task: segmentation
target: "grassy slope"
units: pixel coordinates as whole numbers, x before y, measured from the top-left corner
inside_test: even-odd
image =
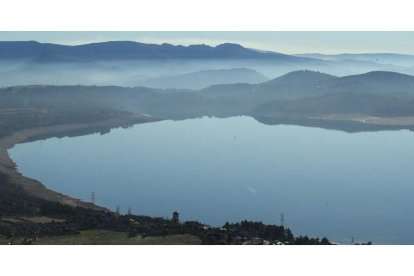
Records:
[[[58,236],[52,237],[43,237],[38,239],[34,244],[41,245],[197,245],[201,243],[200,239],[195,236],[186,234],[176,235],[168,235],[164,237],[161,236],[157,237],[147,237],[143,238],[139,237],[128,238],[128,233],[124,232],[118,232],[103,230],[87,230],[83,231],[80,231],[80,234],[76,235]],[[8,244],[9,240],[4,237],[0,236],[0,245]],[[14,244],[20,244],[21,240],[17,240]]]

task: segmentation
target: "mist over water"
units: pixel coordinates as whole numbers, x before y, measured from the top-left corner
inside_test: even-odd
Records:
[[[224,119],[206,118],[177,121],[166,121],[137,125],[128,129],[116,129],[105,135],[96,134],[71,138],[55,138],[16,145],[9,153],[18,165],[18,170],[26,176],[38,179],[49,188],[73,197],[89,201],[91,192],[96,192],[96,203],[114,210],[118,204],[125,213],[129,206],[135,214],[169,217],[175,209],[179,212],[183,220],[197,220],[214,225],[221,225],[228,221],[261,220],[267,223],[279,223],[278,217],[283,212],[285,216],[285,224],[296,234],[306,234],[316,236],[326,236],[332,240],[347,243],[354,236],[355,240],[397,244],[414,243],[411,233],[414,227],[414,219],[409,211],[414,207],[412,181],[414,173],[411,167],[414,150],[414,133],[407,131],[379,132],[348,134],[343,132],[295,126],[269,126],[261,124],[249,117],[237,117]]]

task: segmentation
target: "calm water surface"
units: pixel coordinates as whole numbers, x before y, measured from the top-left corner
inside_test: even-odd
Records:
[[[334,241],[349,243],[352,236],[357,241],[371,241],[375,243],[414,244],[414,133],[407,131],[392,131],[349,134],[345,132],[295,126],[272,126],[264,125],[249,117],[236,117],[227,119],[205,118],[180,121],[166,121],[137,125],[128,129],[116,129],[105,135],[96,134],[71,138],[53,138],[41,141],[19,144],[9,151],[19,170],[25,175],[39,180],[49,188],[80,199],[89,200],[92,191],[96,192],[96,203],[114,210],[118,204],[125,213],[130,205],[133,213],[167,217],[176,210],[180,213],[182,220],[197,220],[214,225],[223,225],[226,221],[257,220],[278,225],[280,213],[284,213],[286,226],[290,227],[295,234],[307,234],[313,236],[326,236]]]

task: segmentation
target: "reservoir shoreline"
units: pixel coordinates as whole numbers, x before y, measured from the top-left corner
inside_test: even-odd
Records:
[[[386,231],[368,232],[370,225],[387,223],[386,212],[383,219],[370,215],[385,210],[374,200],[373,194],[383,202],[395,202],[393,209],[385,207],[394,213],[410,203],[400,194],[409,195],[411,189],[405,178],[411,174],[406,168],[413,153],[412,135],[409,131],[376,133],[363,133],[355,135],[314,127],[292,126],[266,126],[247,116],[238,116],[234,118],[200,118],[189,120],[167,120],[152,124],[136,124],[127,130],[118,127],[130,124],[115,124],[118,128],[104,135],[112,127],[104,127],[91,124],[86,128],[70,125],[52,133],[45,130],[32,131],[23,141],[38,141],[17,146],[7,152],[18,167],[8,168],[14,181],[42,197],[74,205],[88,203],[66,201],[68,197],[60,197],[54,192],[47,194],[47,188],[87,202],[91,191],[99,191],[99,204],[111,210],[119,204],[124,212],[127,206],[136,212],[157,217],[165,216],[175,210],[179,212],[183,220],[201,220],[210,225],[223,225],[224,221],[236,222],[242,219],[257,220],[270,224],[281,211],[289,214],[289,227],[300,230],[299,235],[326,236],[343,243],[350,235],[362,240],[373,240],[376,244],[391,241],[395,243],[412,242],[407,239],[396,240]],[[344,229],[338,229],[328,221],[339,218],[347,222]],[[80,138],[49,139],[43,142],[39,140],[51,137],[81,136],[91,134]],[[230,208],[224,210],[229,198],[235,198]],[[366,211],[355,218],[354,211],[362,208]],[[389,160],[400,158],[401,164],[389,164]],[[47,187],[39,187],[40,183],[25,176],[41,180]],[[395,193],[394,185],[399,185],[401,192]],[[306,218],[315,216],[311,225]],[[291,199],[299,200],[301,205],[292,203]],[[367,157],[359,163],[361,154]],[[356,223],[370,221],[364,226]],[[302,171],[302,176],[297,176],[297,170]],[[216,200],[216,206],[211,206],[212,200]],[[186,168],[194,166],[190,173]],[[398,219],[406,219],[404,213]],[[402,145],[396,148],[393,144]]]
[[[17,131],[7,136],[0,138],[0,172],[9,176],[13,183],[20,186],[31,195],[48,200],[55,201],[73,206],[80,206],[90,208],[106,209],[105,208],[88,203],[51,190],[44,186],[41,182],[23,175],[18,171],[16,163],[9,156],[8,150],[12,148],[17,144],[56,137],[58,138],[67,137],[74,137],[97,133],[104,134],[110,132],[111,129],[132,127],[133,125],[160,121],[161,119],[151,117],[133,116],[117,118],[97,122],[80,124],[81,123],[63,124],[40,127],[30,128]],[[347,122],[347,126],[343,126],[335,130],[341,130],[346,132],[373,131],[383,130],[385,126],[387,130],[411,129],[412,125],[401,125],[397,123],[381,125],[370,122],[364,124],[354,121],[346,120],[341,123]],[[309,120],[286,120],[285,118],[281,120],[272,120],[262,117],[256,117],[255,120],[268,125],[279,124],[294,125],[312,127],[321,127],[327,129],[331,129],[331,125],[321,124],[321,121],[330,121],[328,120],[320,120],[316,123]],[[334,123],[339,123],[335,119]]]
[[[72,206],[76,206],[104,210],[107,208],[102,207],[70,197],[49,189],[39,181],[25,176],[18,171],[16,163],[11,159],[8,150],[12,148],[17,144],[38,140],[42,140],[55,137],[70,137],[86,135],[96,133],[107,133],[112,129],[121,127],[126,128],[137,124],[160,121],[160,119],[150,117],[132,116],[119,118],[97,122],[81,124],[65,124],[32,128],[17,131],[7,136],[0,138],[0,172],[7,175],[12,183],[21,187],[29,194],[40,198],[65,204]]]

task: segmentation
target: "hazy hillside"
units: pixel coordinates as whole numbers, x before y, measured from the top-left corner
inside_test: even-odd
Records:
[[[327,82],[337,78],[336,76],[331,75],[323,73],[310,71],[295,71],[261,84],[260,85],[257,90],[257,94],[266,99],[270,96],[276,98],[284,98],[286,99],[302,97],[307,97],[311,96],[315,94],[319,94],[319,88]]]
[[[368,93],[398,96],[414,96],[414,76],[391,72],[375,71],[377,72],[371,72],[364,74],[348,76],[325,82],[322,88],[324,92],[334,92],[338,93],[343,92]]]
[[[217,85],[202,90],[203,93],[216,96],[221,95],[228,95],[232,90],[236,96],[238,90],[242,96],[255,95],[256,99],[263,101],[275,99],[282,99],[287,100],[333,93],[346,93],[377,94],[395,96],[401,96],[414,97],[414,76],[391,72],[371,72],[364,74],[341,77],[337,77],[322,73],[310,71],[295,71],[269,81],[255,85],[241,85],[237,84],[231,85]]]
[[[354,61],[374,63],[381,64],[385,64],[401,66],[414,66],[414,55],[408,55],[388,53],[376,53],[354,54],[344,54],[330,55],[314,53],[308,54],[300,54],[296,56],[318,59],[329,61]]]
[[[280,113],[301,114],[308,116],[320,116],[336,114],[346,114],[367,115],[383,117],[410,116],[414,116],[414,99],[409,100],[399,97],[378,95],[349,93],[339,93],[337,94],[328,94],[316,97],[299,99],[290,101],[273,101],[258,106],[252,113],[256,116],[261,116],[265,115],[269,116]]]
[[[247,83],[251,84],[265,82],[268,78],[254,70],[245,68],[236,68],[234,69],[210,70],[206,70],[185,74],[152,78],[139,82],[140,85],[149,87],[160,88],[177,88],[200,89],[213,85],[220,84]]]
[[[305,116],[317,114],[361,114],[390,117],[395,116],[413,116],[414,84],[414,77],[390,72],[373,72],[365,74],[341,77],[310,71],[298,71],[258,84],[236,84],[216,85],[200,90],[172,89],[161,89],[141,87],[129,88],[114,86],[25,86],[0,89],[0,108],[11,109],[15,108],[24,109],[33,108],[47,112],[55,112],[65,110],[99,110],[113,110],[138,114],[147,114],[151,116],[161,118],[182,119],[200,116],[229,116],[254,114],[262,116],[277,113],[303,114]]]
[[[249,98],[257,103],[265,102],[276,99],[283,99],[285,100],[311,96],[320,94],[319,87],[321,86],[327,81],[337,78],[337,77],[323,73],[310,71],[306,70],[307,71],[295,71],[262,83],[253,85],[249,84],[234,84],[216,85],[200,90],[204,95],[216,97]]]

